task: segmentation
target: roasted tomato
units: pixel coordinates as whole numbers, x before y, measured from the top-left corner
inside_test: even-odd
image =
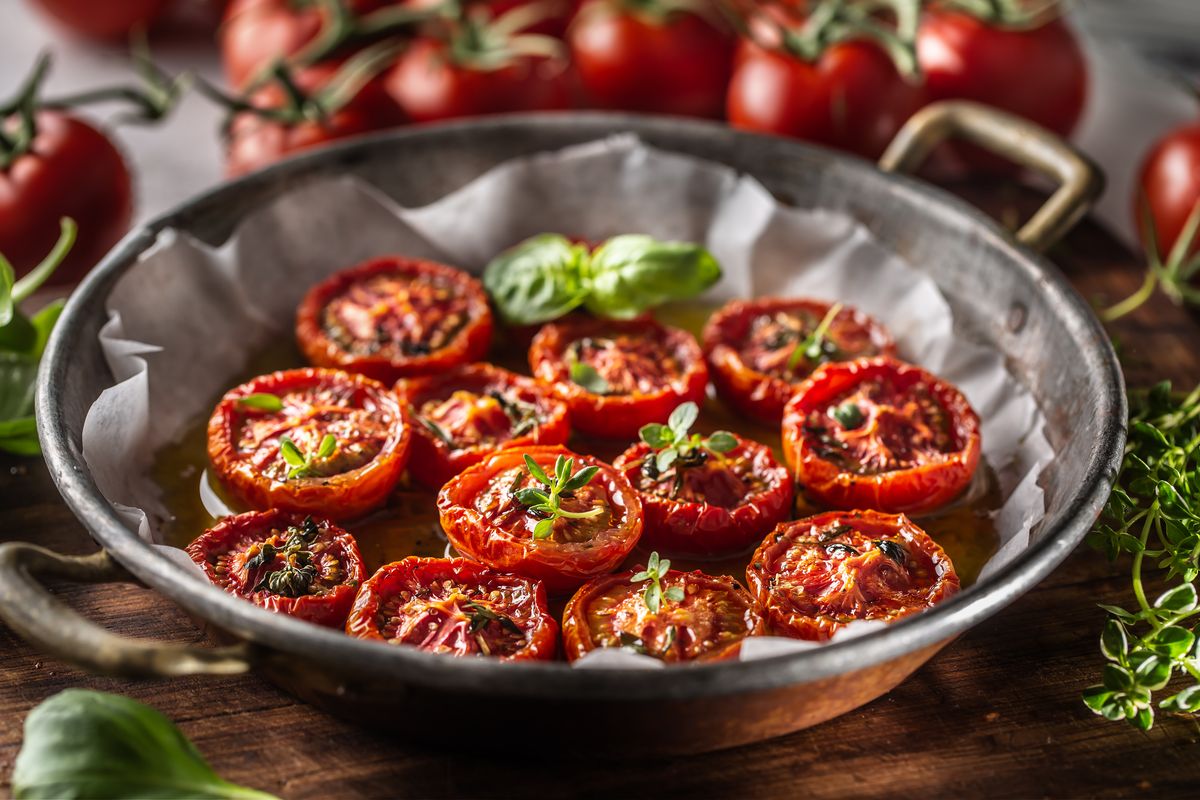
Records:
[[[552,386],[555,394],[569,404],[572,427],[588,435],[632,439],[644,424],[665,422],[672,410],[685,401],[703,402],[708,378],[701,350],[693,337],[683,330],[667,327],[647,318],[619,321],[574,317],[545,325],[535,336],[528,352],[533,377]]]
[[[950,560],[938,544],[906,517],[869,511],[830,512],[782,524],[762,542],[747,568],[748,584],[773,633],[811,640],[827,640],[841,627],[855,620],[878,620],[889,622],[931,607],[959,591],[959,579]]]
[[[484,289],[477,279],[452,267],[432,262],[396,256],[372,260],[339,273],[310,289],[298,309],[296,326],[299,347],[314,365],[339,367],[390,383],[400,378],[441,372],[449,368],[482,359],[491,343],[493,320]]]
[[[785,410],[782,429],[785,455],[805,493],[814,501],[837,508],[871,508],[879,511],[916,513],[930,511],[954,499],[970,483],[981,454],[979,418],[959,390],[920,368],[886,357],[822,365],[800,386]]]
[[[564,611],[563,633],[566,656],[572,661],[597,648],[623,648],[671,663],[720,660],[736,657],[745,637],[763,634],[764,625],[751,596],[731,578],[710,576],[700,572],[669,570],[669,561],[659,562],[654,553],[643,571],[602,576],[587,583],[571,598]]]
[[[278,372],[257,378],[228,392],[217,406],[208,425],[208,456],[227,491],[255,509],[278,508],[344,519],[356,517],[384,503],[401,476],[408,457],[410,433],[407,417],[395,395],[382,385],[362,376],[331,370],[310,368]]]
[[[345,628],[350,636],[418,647],[422,650],[458,656],[486,656],[508,661],[554,659],[557,650],[558,624],[548,613],[544,589],[539,582],[496,572],[468,560],[409,557],[384,566],[361,586]]]
[[[214,585],[264,608],[328,627],[342,628],[360,585],[365,577],[363,562],[354,538],[346,531],[323,519],[274,509],[226,517],[191,543],[186,550]]]
[[[415,424],[412,448],[412,462],[421,466],[412,472],[412,478],[431,488],[438,489],[450,478],[498,449],[532,445],[553,445],[566,443],[570,430],[566,405],[548,392],[546,388],[531,379],[485,363],[457,367],[440,375],[400,380],[395,388]]]
[[[638,494],[623,476],[612,467],[590,456],[574,454],[560,446],[539,446],[498,451],[448,481],[438,496],[441,524],[450,542],[459,552],[490,567],[544,582],[549,593],[560,594],[572,590],[590,578],[610,571],[622,562],[639,540],[642,530],[642,508]],[[541,474],[535,474],[529,465],[531,461]],[[582,469],[568,475],[576,464]]]
[[[822,363],[878,355],[894,355],[895,347],[889,332],[871,317],[851,307],[831,304],[811,299],[764,298],[750,301],[731,301],[710,318],[703,333],[703,343],[714,385],[722,400],[742,413],[768,425],[777,425],[782,417],[784,407],[800,382]]]

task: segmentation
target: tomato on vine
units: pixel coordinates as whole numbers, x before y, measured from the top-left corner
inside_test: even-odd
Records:
[[[34,0],[35,4],[62,26],[74,33],[89,38],[115,40],[123,39],[135,30],[144,29],[156,20],[167,6],[168,0],[105,0],[101,2],[94,0]]]

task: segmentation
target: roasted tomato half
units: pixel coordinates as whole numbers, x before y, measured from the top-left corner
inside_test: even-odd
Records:
[[[736,657],[745,637],[763,634],[764,625],[751,596],[731,578],[710,576],[700,572],[664,571],[659,577],[644,570],[600,577],[589,582],[574,595],[565,608],[563,626],[564,647],[567,658],[572,661],[597,648],[623,648],[671,663],[720,660]],[[657,582],[658,602],[654,603],[647,592],[656,592],[651,582]]]
[[[685,401],[703,402],[708,376],[702,353],[694,337],[682,330],[664,326],[648,318],[622,321],[577,317],[547,324],[535,335],[529,351],[530,365],[535,378],[552,386],[554,393],[569,404],[572,428],[590,435],[615,438],[634,438],[643,425],[653,422],[665,422],[672,410]]]
[[[442,489],[438,498],[441,524],[451,544],[462,554],[499,570],[542,581],[552,595],[571,591],[590,578],[611,571],[621,563],[637,543],[642,531],[642,506],[637,492],[617,470],[590,456],[574,454],[559,445],[503,449],[454,477]]]
[[[324,519],[273,509],[226,517],[191,543],[186,550],[212,583],[261,607],[324,626],[339,628],[343,626],[365,575],[362,559],[355,540],[349,533]]]
[[[782,429],[785,455],[807,497],[819,503],[840,509],[869,508],[882,511],[916,513],[930,511],[954,499],[969,485],[981,456],[980,419],[959,390],[920,368],[886,357],[820,366],[798,389],[785,410]]]
[[[422,650],[458,656],[485,656],[506,660],[553,659],[557,653],[558,624],[548,613],[544,588],[539,582],[496,572],[463,558],[449,559],[409,557],[384,566],[361,586],[345,627],[351,636],[417,647]]]
[[[855,620],[878,620],[889,622],[928,608],[958,592],[960,581],[949,558],[937,543],[905,516],[866,511],[829,512],[780,525],[755,552],[747,569],[748,584],[773,633],[811,640],[827,640],[841,627]]]
[[[836,312],[832,304],[810,299],[764,298],[750,301],[731,301],[711,317],[703,333],[704,346],[714,385],[722,399],[740,412],[768,425],[777,425],[782,417],[784,407],[799,383],[821,364],[831,361],[843,361],[877,355],[893,355],[896,349],[888,331],[871,317],[851,307],[841,305]]]
[[[438,489],[449,479],[494,451],[508,447],[564,444],[570,433],[566,404],[552,396],[544,386],[531,379],[485,363],[457,367],[440,375],[400,380],[395,389],[414,423],[411,461],[420,467],[410,472],[412,477],[427,487]]]
[[[333,370],[306,368],[263,375],[228,392],[217,406],[208,424],[208,453],[217,475],[230,493],[253,508],[278,508],[343,519],[356,517],[384,503],[402,475],[408,456],[410,433],[407,417],[395,395],[382,385],[363,376]]]
[[[794,489],[790,473],[777,462],[767,446],[728,433],[734,446],[723,453],[697,446],[682,449],[666,470],[659,470],[656,452],[644,441],[628,448],[613,464],[641,494],[644,519],[643,541],[646,545],[682,555],[703,556],[725,555],[746,551],[791,513]]]
[[[314,365],[344,368],[390,384],[401,377],[433,374],[458,365],[483,359],[492,338],[493,321],[484,289],[477,279],[455,268],[432,262],[396,256],[376,259],[338,273],[312,288],[299,306],[296,325],[299,347]]]

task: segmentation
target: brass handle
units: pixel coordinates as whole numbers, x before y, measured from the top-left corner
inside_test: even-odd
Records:
[[[82,617],[52,596],[38,581],[38,577],[55,577],[90,583],[133,582],[133,578],[103,550],[87,556],[65,556],[28,543],[10,542],[0,545],[0,617],[20,636],[48,653],[93,673],[126,678],[156,678],[197,674],[227,675],[245,672],[252,666],[252,648],[246,643],[221,648],[203,648],[121,636],[109,632]]]
[[[981,104],[962,101],[947,101],[930,105],[913,116],[899,132],[879,161],[879,165],[884,171],[913,172],[937,146],[949,138],[962,138],[1025,167],[1042,173],[1056,180],[1060,186],[1051,197],[1015,235],[1019,242],[1036,251],[1044,251],[1062,238],[1084,214],[1104,189],[1103,173],[1089,158],[1054,134],[1027,120]]]

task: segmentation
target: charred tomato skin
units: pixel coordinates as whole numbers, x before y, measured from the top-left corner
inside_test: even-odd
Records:
[[[670,570],[662,579],[663,590],[677,586],[684,590],[685,598],[679,602],[664,600],[657,615],[645,608],[642,597],[646,583],[632,584],[633,571],[598,577],[581,587],[565,606],[563,621],[564,652],[569,661],[574,661],[596,649],[621,646],[620,636],[622,632],[643,642],[647,654],[669,663],[710,662],[736,658],[746,637],[764,634],[765,626],[751,595],[731,578],[724,576],[711,576],[699,571],[689,572]],[[686,636],[672,635],[666,648],[657,645],[672,624],[684,628]],[[602,613],[597,613],[597,605],[606,605]]]
[[[700,347],[692,335],[683,330],[662,325],[648,317],[619,321],[574,316],[544,325],[533,338],[528,354],[531,371],[536,379],[550,386],[553,393],[569,405],[572,429],[591,436],[634,439],[643,425],[654,422],[664,423],[677,406],[688,401],[703,403],[707,387],[708,373]],[[568,351],[575,343],[589,339],[601,339],[612,336],[622,336],[640,341],[647,349],[658,375],[670,370],[669,379],[657,381],[654,390],[606,394],[593,393],[571,379]]]
[[[493,454],[449,480],[439,492],[438,503],[441,525],[448,539],[458,552],[491,568],[542,582],[552,596],[570,592],[591,578],[615,569],[630,553],[640,538],[643,527],[641,497],[618,470],[593,457],[573,453],[560,445],[508,448]],[[531,531],[538,518],[528,514],[519,505],[482,509],[477,504],[501,489],[499,482],[511,483],[513,470],[525,470],[523,456],[528,454],[541,468],[551,470],[558,455],[575,459],[575,469],[596,465],[600,470],[588,485],[601,493],[610,512],[604,528],[582,542],[534,539]],[[502,510],[520,523],[517,532],[499,524],[496,512]],[[559,519],[558,526],[570,525],[572,521]]]
[[[346,633],[354,637],[397,644],[408,643],[427,651],[442,652],[457,656],[488,655],[506,661],[529,660],[551,660],[557,655],[559,626],[548,610],[545,591],[541,583],[493,571],[480,564],[460,558],[444,559],[411,556],[382,567],[360,587],[345,625]],[[411,593],[412,611],[429,612],[433,604],[423,602],[422,594],[446,593],[446,582],[452,585],[451,598],[439,597],[440,611],[452,604],[455,611],[448,630],[443,618],[434,623],[439,634],[458,634],[453,643],[405,642],[387,630],[388,624],[382,617],[403,592]],[[519,645],[510,641],[511,651],[500,654],[483,652],[469,631],[465,636],[461,629],[469,627],[469,609],[463,608],[464,603],[479,603],[493,613],[507,617],[521,632],[523,640]],[[497,626],[488,633],[503,633],[498,619],[483,627]],[[499,601],[487,597],[493,592],[499,596]]]
[[[640,493],[644,518],[643,545],[675,555],[710,557],[745,552],[791,513],[795,486],[787,469],[778,463],[767,446],[734,435],[739,445],[723,456],[728,461],[743,459],[749,468],[747,477],[756,485],[747,486],[742,478],[734,476],[729,479],[748,490],[732,507],[716,503],[673,499],[653,490],[643,470],[644,461],[654,453],[646,443],[636,443],[616,458],[614,465]],[[706,469],[707,464],[688,469]],[[717,467],[731,473],[731,468]]]
[[[312,518],[321,534],[309,551],[321,559],[324,568],[321,578],[341,578],[318,594],[305,594],[293,597],[255,588],[265,573],[260,568],[252,570],[246,565],[266,540],[282,541],[281,533],[304,524],[307,515],[272,509],[267,511],[254,511],[224,518],[190,544],[185,550],[213,584],[263,608],[327,627],[340,628],[344,625],[357,592],[365,577],[363,561],[353,536],[328,520]],[[274,564],[282,564],[282,556],[275,556]]]
[[[217,405],[208,424],[208,452],[210,461],[225,488],[248,506],[259,509],[275,508],[341,519],[353,519],[385,503],[403,473],[409,454],[411,423],[395,395],[383,385],[364,376],[328,369],[304,368],[262,375],[228,392]],[[356,441],[360,436],[375,453],[358,466],[330,475],[281,479],[267,471],[279,472],[279,455],[271,455],[262,467],[252,461],[261,446],[278,454],[279,438],[297,430],[308,419],[316,429],[306,450],[311,452],[336,420],[330,416],[341,409],[347,415],[359,414],[352,424]],[[243,405],[241,399],[253,394],[273,394],[286,401],[290,395],[299,396],[293,413],[264,411]],[[255,422],[274,429],[248,449],[242,446],[242,428]],[[330,393],[333,400],[318,414],[307,393]]]
[[[400,378],[437,373],[456,366],[480,360],[486,355],[491,342],[494,325],[486,294],[480,281],[464,272],[444,264],[399,256],[390,256],[371,260],[336,274],[310,289],[298,308],[296,322],[297,341],[303,354],[313,365],[339,368],[363,374],[390,385]],[[365,349],[365,353],[353,353],[329,334],[324,318],[331,304],[341,301],[350,293],[392,276],[422,288],[435,287],[449,293],[443,304],[453,302],[460,305],[464,320],[443,345],[423,353],[384,355],[371,352],[378,339],[369,342],[348,334],[355,344]],[[420,324],[439,319],[443,313],[436,300],[421,310]],[[389,309],[381,318],[391,319],[398,315],[395,309]],[[382,346],[394,346],[393,342],[384,342]]]
[[[802,313],[819,321],[830,311],[832,304],[819,300],[800,298],[763,298],[747,301],[737,300],[727,303],[710,318],[703,331],[703,345],[713,383],[720,398],[737,411],[771,427],[780,423],[786,403],[812,368],[806,363],[799,364],[793,381],[757,369],[741,348],[756,321],[777,314]],[[895,345],[889,332],[873,318],[856,309],[845,307],[834,318],[829,338],[852,358],[895,354]]]
[[[816,641],[826,640],[851,621],[863,619],[891,622],[926,609],[956,594],[961,583],[948,556],[937,543],[905,516],[868,511],[833,511],[782,524],[764,539],[747,566],[747,583],[772,633]],[[803,579],[802,594],[789,593],[787,584]],[[790,574],[781,563],[791,556],[796,561]],[[884,549],[878,542],[888,542],[894,546]],[[901,565],[892,555],[903,557]]]
[[[809,498],[828,507],[845,509],[868,508],[891,513],[925,513],[953,501],[970,484],[981,457],[980,419],[958,388],[913,365],[886,356],[822,365],[804,381],[786,406],[782,426],[784,454],[801,488]],[[886,380],[903,392],[922,386],[947,420],[947,433],[954,445],[950,450],[939,452],[925,462],[886,471],[858,473],[843,468],[824,457],[805,428],[810,415],[825,411],[864,383],[876,379]]]
[[[570,432],[567,406],[534,380],[486,363],[477,363],[458,367],[437,375],[403,379],[397,382],[395,390],[401,402],[408,410],[413,423],[411,463],[420,465],[420,469],[410,472],[413,479],[431,489],[438,489],[451,478],[498,449],[539,445],[558,445],[566,442]],[[460,391],[468,392],[479,397],[487,397],[488,392],[498,392],[530,405],[538,420],[532,431],[516,436],[498,434],[495,441],[479,442],[462,447],[453,447],[420,421],[422,406],[427,403],[451,399],[453,394]],[[503,418],[505,413],[493,399],[495,407],[486,410]]]

